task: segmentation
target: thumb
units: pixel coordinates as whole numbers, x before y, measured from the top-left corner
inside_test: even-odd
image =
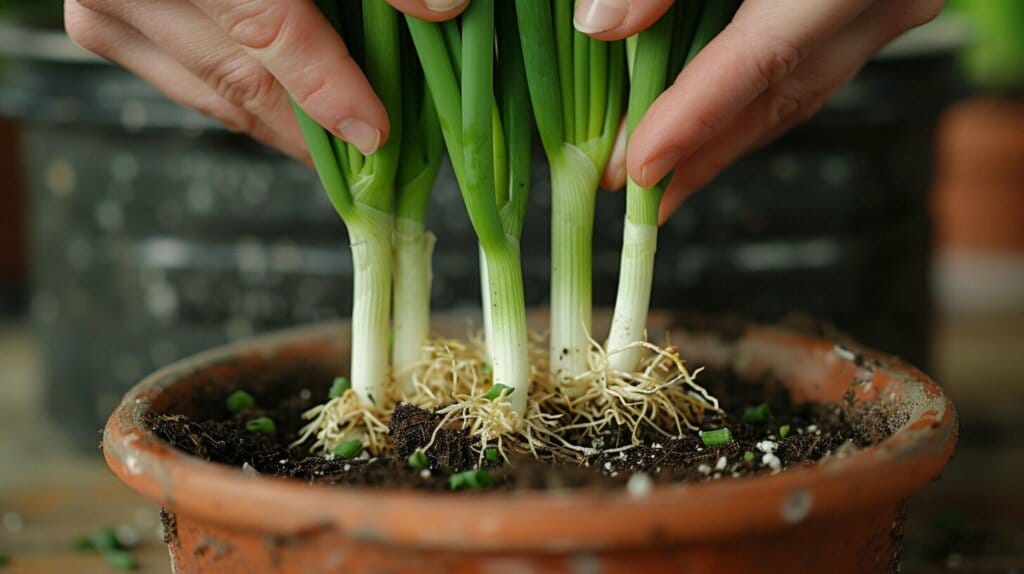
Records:
[[[630,2],[629,0],[580,0],[575,10],[574,23],[578,30],[600,40],[610,41],[622,39],[635,34],[649,27],[661,17],[673,4],[674,0],[647,0]]]
[[[468,4],[469,0],[387,0],[394,8],[410,16],[423,20],[434,22],[449,20],[458,16]]]

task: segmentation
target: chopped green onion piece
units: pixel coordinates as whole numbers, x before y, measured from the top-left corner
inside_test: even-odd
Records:
[[[449,485],[452,490],[481,489],[488,488],[494,483],[491,477],[487,470],[480,469],[476,469],[450,475],[449,480]]]
[[[750,451],[745,451],[743,457],[746,462],[752,462],[755,460],[755,456],[754,452]]]
[[[408,456],[407,461],[410,467],[420,470],[428,468],[429,464],[429,459],[423,450],[418,449]]]
[[[499,455],[497,448],[487,448],[484,453],[486,459],[491,462],[497,462]]]
[[[225,401],[227,409],[233,414],[239,413],[240,411],[251,408],[255,405],[255,400],[253,396],[244,390],[236,390],[229,395]]]
[[[511,395],[516,390],[512,387],[507,386],[500,383],[495,383],[482,397],[487,400],[494,400],[504,395],[505,396]]]
[[[361,441],[357,439],[348,439],[340,442],[333,450],[333,454],[340,458],[347,459],[352,458],[360,454],[363,449],[363,445]]]
[[[731,434],[728,428],[719,429],[707,431],[703,431],[700,435],[704,445],[710,447],[715,447],[727,445],[731,440]]]
[[[253,432],[267,434],[274,434],[276,431],[276,426],[273,420],[267,417],[259,417],[254,419],[253,419],[246,422],[246,430]]]
[[[136,561],[134,557],[131,553],[121,550],[113,550],[102,553],[107,562],[112,568],[131,571],[135,570],[137,567]]]
[[[107,527],[99,530],[90,535],[89,540],[92,549],[102,552],[107,552],[121,550],[122,546],[117,538],[115,531],[111,528]]]
[[[767,403],[763,403],[754,407],[748,407],[745,411],[742,418],[743,422],[750,424],[761,424],[767,422],[772,416],[771,408]]]
[[[786,438],[788,435],[790,431],[790,425],[786,424],[779,427],[779,432],[780,438]]]
[[[345,392],[351,388],[351,383],[347,377],[336,377],[333,382],[329,394],[329,398],[337,398],[342,396]]]

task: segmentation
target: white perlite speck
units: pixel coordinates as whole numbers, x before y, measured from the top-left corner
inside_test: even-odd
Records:
[[[430,469],[424,469],[420,471],[420,477],[424,479],[427,479],[431,477],[431,473]]]
[[[259,472],[251,465],[247,462],[243,462],[242,469],[243,474],[251,476],[259,475]]]
[[[715,471],[721,471],[725,469],[728,461],[726,457],[722,455],[718,460],[715,466]]]
[[[776,472],[781,470],[781,462],[779,458],[775,455],[771,453],[766,453],[762,458],[762,463],[770,468]]]
[[[626,489],[630,496],[637,497],[641,497],[647,495],[650,491],[653,485],[652,479],[645,473],[635,473],[627,481]]]
[[[764,453],[769,454],[774,452],[778,446],[776,442],[769,440],[764,440],[756,443],[756,448]]]
[[[702,464],[698,466],[698,471],[703,474],[706,475],[710,474],[711,470],[711,469],[710,465],[706,464]]]

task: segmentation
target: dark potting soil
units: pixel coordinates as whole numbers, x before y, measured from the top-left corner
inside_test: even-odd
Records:
[[[794,404],[781,384],[771,379],[754,382],[742,381],[724,371],[704,371],[698,379],[712,395],[718,397],[725,416],[707,417],[702,426],[708,430],[728,427],[733,439],[725,446],[707,447],[696,432],[677,439],[652,434],[640,445],[622,452],[604,452],[628,444],[628,432],[609,432],[604,438],[603,450],[578,462],[547,462],[524,456],[484,464],[494,481],[492,489],[616,488],[662,482],[698,481],[745,476],[805,465],[879,442],[891,434],[902,420],[879,406],[854,408],[851,402]],[[449,474],[473,468],[481,457],[472,449],[478,442],[456,428],[442,428],[428,454],[429,470],[415,469],[407,464],[408,456],[428,443],[441,417],[407,404],[396,406],[389,428],[394,453],[378,457],[361,456],[348,459],[311,454],[306,446],[291,447],[304,423],[302,413],[325,399],[332,377],[315,369],[295,369],[286,372],[261,374],[258,379],[240,382],[238,387],[254,395],[257,405],[231,415],[224,402],[231,390],[214,384],[196,393],[187,413],[150,414],[148,422],[155,434],[185,452],[215,462],[241,467],[243,471],[320,483],[339,485],[449,490]],[[245,423],[259,416],[273,419],[276,429],[272,434],[248,431]],[[767,404],[771,415],[762,422],[743,422],[747,409]],[[783,438],[780,428],[788,426],[788,434]],[[643,473],[634,484],[631,477]]]

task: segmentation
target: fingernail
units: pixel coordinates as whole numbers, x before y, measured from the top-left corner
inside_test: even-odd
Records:
[[[641,171],[640,184],[646,187],[650,187],[654,185],[664,177],[681,159],[681,152],[677,149],[673,149],[655,158],[642,166]]]
[[[380,145],[381,137],[381,132],[367,123],[359,119],[350,118],[342,121],[338,124],[337,129],[342,139],[357,147],[363,155],[369,155],[376,151]]]
[[[445,13],[453,10],[463,5],[468,0],[425,0],[425,4],[428,9],[434,12]]]
[[[591,34],[606,31],[615,28],[623,22],[628,11],[628,0],[581,0],[575,10],[574,21],[576,29],[586,34]]]

